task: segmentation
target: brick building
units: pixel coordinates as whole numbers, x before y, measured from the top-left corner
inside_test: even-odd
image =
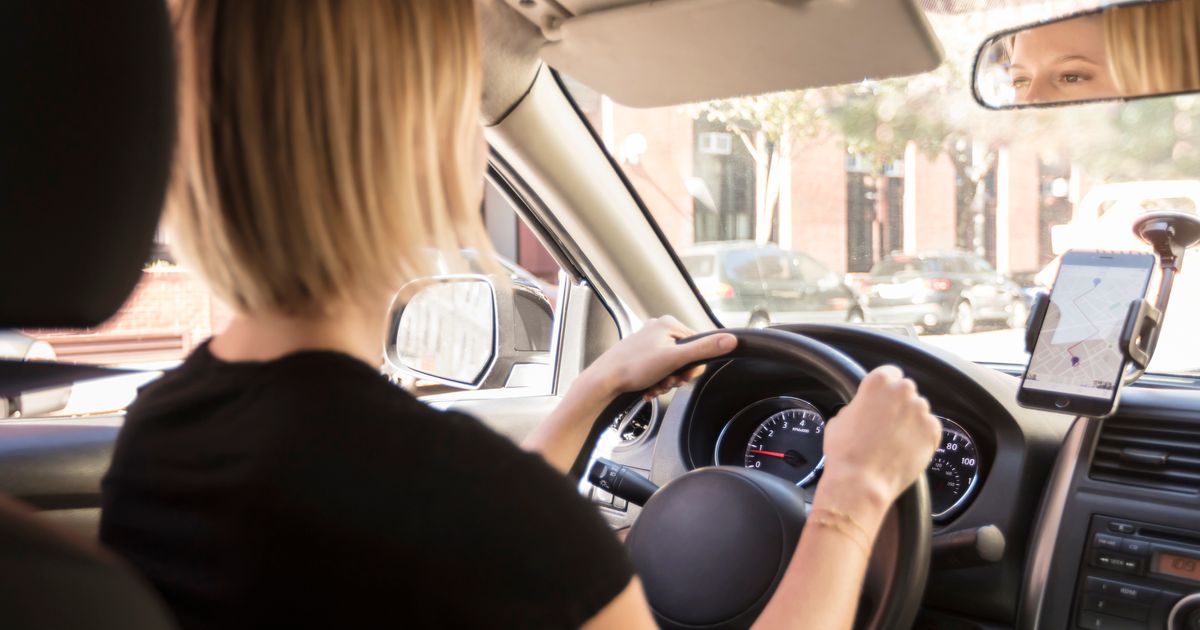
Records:
[[[1078,169],[1044,160],[1033,148],[1019,146],[995,147],[987,156],[990,167],[982,182],[967,181],[948,152],[928,157],[910,143],[903,158],[873,174],[837,135],[794,147],[772,240],[784,247],[805,251],[832,269],[847,273],[863,273],[887,253],[956,249],[976,251],[1003,272],[1019,273],[1036,271],[1051,259],[1049,226],[1068,221],[1073,202],[1081,197],[1084,179]],[[756,165],[741,141],[719,124],[694,118],[681,108],[635,109],[623,107],[577,83],[568,81],[573,95],[674,246],[681,247],[700,241],[753,238]],[[975,186],[985,187],[983,207],[970,207]]]

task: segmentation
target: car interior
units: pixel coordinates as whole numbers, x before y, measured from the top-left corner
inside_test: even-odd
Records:
[[[873,552],[856,626],[866,628],[1200,628],[1200,382],[1192,375],[1145,374],[1176,274],[1175,304],[1185,303],[1184,251],[1191,241],[1195,212],[1140,223],[1163,268],[1159,299],[1128,321],[1154,320],[1124,343],[1142,349],[1111,413],[1085,415],[1019,404],[1024,365],[975,359],[889,327],[850,323],[790,322],[737,330],[741,345],[693,382],[647,402],[636,394],[620,397],[598,418],[573,470],[580,490],[615,531],[630,529],[627,544],[660,626],[681,628],[748,628],[803,523],[803,507],[821,470],[747,459],[746,449],[774,413],[821,425],[848,401],[867,370],[894,363],[913,379],[946,429],[927,484],[919,481],[897,501]],[[700,332],[723,328],[624,167],[571,92],[577,81],[632,109],[664,107],[757,94],[857,84],[938,71],[950,50],[930,25],[928,13],[1014,6],[1034,28],[1076,14],[1037,0],[942,2],[935,0],[480,0],[484,69],[483,123],[489,148],[487,177],[562,271],[552,307],[533,280],[488,284],[491,333],[477,340],[489,353],[479,365],[412,364],[403,339],[419,332],[417,298],[395,304],[388,347],[380,349],[380,364],[434,384],[422,398],[435,407],[469,413],[509,438],[519,440],[550,413],[577,375],[604,350],[651,318],[668,314]],[[0,148],[2,227],[0,327],[27,330],[97,327],[116,313],[136,286],[153,248],[172,163],[176,100],[169,4],[164,0],[115,2],[13,0],[0,6],[0,65],[11,87],[0,103],[9,134]],[[171,628],[174,624],[145,582],[99,544],[100,488],[123,413],[0,418],[0,628]],[[995,78],[1019,31],[1009,22],[990,29],[997,37],[971,42],[975,72],[959,89],[989,116],[1021,118],[1086,106],[1091,96],[1025,101],[1013,83]],[[762,467],[785,479],[796,520],[776,523],[718,488],[688,488],[690,473],[710,466]],[[0,360],[0,399],[131,373],[130,369],[61,361]],[[467,288],[487,275],[419,280],[413,291]],[[691,536],[688,522],[722,522],[720,539]],[[1196,90],[1165,88],[1099,98],[1141,99]],[[1033,338],[1046,319],[1047,298],[1029,316]],[[544,389],[513,386],[546,375]],[[717,556],[745,560],[721,565],[701,560]],[[1020,302],[1015,284],[1003,300]],[[778,549],[752,542],[779,539]]]

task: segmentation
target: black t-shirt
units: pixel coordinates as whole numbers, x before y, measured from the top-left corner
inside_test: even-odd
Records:
[[[598,612],[631,582],[632,566],[620,543],[571,483],[536,455],[527,453],[469,416],[434,410],[393,385],[364,363],[336,352],[305,351],[264,363],[220,361],[204,345],[181,366],[144,389],[129,411],[103,486],[102,540],[139,567],[165,597],[184,628],[286,627],[577,627]]]

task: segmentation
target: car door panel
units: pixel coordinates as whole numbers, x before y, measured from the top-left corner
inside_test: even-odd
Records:
[[[32,506],[50,519],[86,537],[95,538],[98,532],[101,502],[100,481],[109,467],[116,438],[123,421],[122,415],[73,420],[14,420],[0,424],[0,491]]]

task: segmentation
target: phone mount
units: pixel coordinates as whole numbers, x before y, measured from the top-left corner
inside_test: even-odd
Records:
[[[1146,298],[1131,302],[1120,339],[1120,347],[1134,369],[1126,373],[1123,381],[1125,385],[1134,382],[1143,374],[1153,355],[1176,276],[1181,270],[1186,250],[1200,242],[1200,219],[1196,215],[1173,211],[1154,211],[1141,216],[1132,225],[1133,232],[1141,240],[1151,246],[1158,259],[1162,273],[1158,293],[1153,302]],[[1029,315],[1025,338],[1026,351],[1032,353],[1049,305],[1049,295],[1043,291],[1036,296]]]

